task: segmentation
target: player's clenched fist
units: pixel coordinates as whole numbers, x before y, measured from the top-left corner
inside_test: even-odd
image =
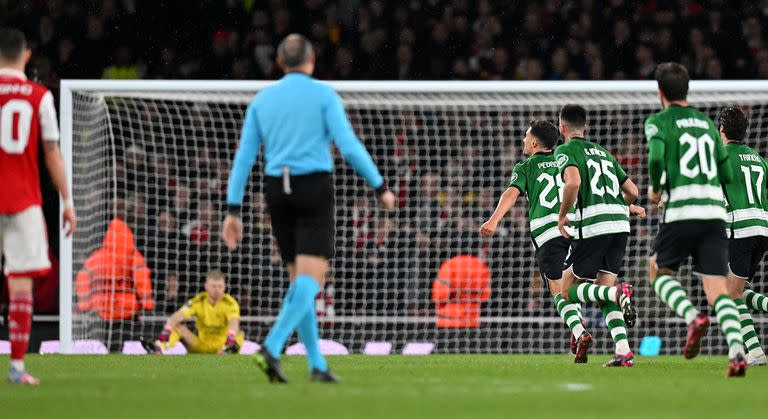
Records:
[[[630,214],[634,215],[640,218],[645,218],[646,216],[646,211],[644,207],[639,206],[632,204],[633,205],[629,205],[629,210]]]
[[[489,220],[483,224],[480,229],[480,234],[485,237],[489,237],[493,235],[495,232],[497,228],[498,223],[497,222],[492,220]]]

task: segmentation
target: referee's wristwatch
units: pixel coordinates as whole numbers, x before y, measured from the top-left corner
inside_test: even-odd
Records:
[[[227,215],[231,215],[233,216],[240,217],[242,205],[228,204],[228,206]]]

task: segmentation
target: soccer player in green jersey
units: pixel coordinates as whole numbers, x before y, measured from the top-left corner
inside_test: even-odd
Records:
[[[737,106],[726,106],[719,112],[719,131],[734,175],[730,182],[723,184],[727,205],[727,234],[729,238],[729,262],[728,283],[729,295],[733,298],[739,312],[742,335],[747,352],[746,356],[748,365],[766,365],[766,357],[754,328],[754,324],[747,305],[758,311],[768,311],[761,302],[768,301],[767,297],[745,289],[746,282],[752,280],[768,248],[768,206],[766,200],[766,176],[768,165],[760,155],[744,143],[748,121],[746,114]]]
[[[708,116],[688,105],[687,100],[689,77],[686,69],[678,63],[665,63],[658,66],[655,74],[664,110],[646,119],[644,128],[649,150],[649,186],[648,195],[650,202],[659,202],[664,192],[664,208],[654,245],[656,274],[652,281],[652,286],[658,297],[689,324],[683,355],[688,359],[697,355],[700,349],[701,339],[709,327],[709,318],[696,310],[679,282],[673,278],[681,263],[689,257],[693,257],[693,270],[701,279],[708,302],[712,305],[729,347],[729,365],[727,376],[744,376],[747,366],[737,306],[729,295],[726,280],[728,269],[728,246],[725,227],[726,211],[721,183],[728,184],[734,175],[723,145],[718,139],[720,134],[714,123]],[[662,173],[666,173],[666,179],[662,183]]]
[[[622,265],[629,232],[629,213],[645,216],[644,208],[632,205],[638,195],[637,188],[612,155],[604,147],[583,138],[586,127],[586,111],[581,105],[567,104],[560,110],[560,130],[566,142],[555,150],[555,158],[564,183],[563,195],[558,217],[558,229],[564,237],[574,239],[562,281],[562,295],[567,301],[596,302],[601,308],[608,328],[615,342],[615,356],[603,366],[610,367],[631,367],[635,360],[627,338],[626,325],[633,326],[637,314],[630,300],[632,288],[628,283],[615,284]],[[567,214],[575,204],[577,208],[572,226]],[[580,281],[595,281],[595,284]]]
[[[561,236],[557,228],[557,215],[559,211],[562,191],[562,184],[554,157],[553,151],[559,140],[559,133],[557,127],[547,121],[537,120],[532,122],[523,139],[523,152],[528,158],[515,166],[507,190],[503,193],[493,214],[480,228],[481,235],[488,237],[493,235],[500,221],[514,205],[519,196],[527,196],[529,203],[529,214],[531,237],[535,250],[535,257],[541,274],[548,282],[549,288],[554,300],[556,310],[572,332],[571,349],[575,356],[574,363],[586,363],[588,350],[592,343],[592,337],[584,328],[578,303],[567,303],[560,294],[560,284],[564,263],[570,247],[570,240]]]

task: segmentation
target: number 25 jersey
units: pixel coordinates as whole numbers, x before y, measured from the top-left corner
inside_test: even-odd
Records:
[[[623,198],[621,186],[628,178],[626,172],[622,169],[617,161],[606,149],[599,145],[581,138],[574,138],[556,148],[555,155],[556,162],[561,175],[569,165],[577,168],[581,180],[576,205],[576,214],[573,226],[576,230],[575,239],[584,239],[611,234],[629,233],[630,229],[628,207]]]

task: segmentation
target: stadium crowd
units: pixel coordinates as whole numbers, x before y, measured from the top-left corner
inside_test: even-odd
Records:
[[[176,3],[133,0],[23,0],[19,2],[0,2],[0,6],[11,9],[0,15],[0,24],[21,26],[31,39],[36,55],[31,67],[43,82],[55,86],[60,78],[138,78],[271,79],[281,76],[274,63],[276,43],[290,32],[302,32],[311,38],[318,54],[316,76],[321,79],[345,80],[366,79],[552,80],[567,79],[647,79],[657,62],[676,61],[683,63],[694,78],[719,79],[768,78],[768,49],[765,30],[766,10],[759,2],[714,0],[640,1],[544,0],[523,2],[506,0],[417,0],[393,2],[378,0],[192,0],[177,8]]]
[[[0,24],[20,25],[27,33],[35,52],[29,71],[55,91],[61,78],[152,78],[269,79],[281,77],[274,64],[276,43],[291,31],[304,32],[311,38],[318,54],[316,77],[334,80],[377,79],[545,80],[572,79],[648,79],[657,61],[678,60],[688,67],[694,78],[768,78],[768,47],[763,26],[767,14],[752,1],[695,1],[499,1],[435,0],[392,2],[377,0],[188,1],[182,9],[165,2],[130,0],[26,0],[1,4],[12,9],[0,15]],[[448,137],[439,129],[454,123],[451,116],[432,122],[429,115],[404,113],[365,120],[364,113],[351,118],[397,193],[401,210],[396,218],[380,218],[369,196],[351,194],[352,206],[338,205],[347,224],[338,231],[334,302],[336,314],[381,314],[395,310],[416,314],[428,313],[430,284],[440,264],[455,248],[471,248],[490,263],[494,296],[487,306],[499,313],[512,298],[538,310],[541,283],[534,273],[524,205],[513,210],[511,227],[492,245],[471,239],[494,204],[508,170],[521,156],[521,148],[513,140],[522,136],[522,126],[493,131],[508,121],[497,115],[483,120],[483,126],[465,126],[453,134],[458,142],[437,147],[434,142]],[[272,243],[269,220],[263,215],[264,198],[252,188],[245,222],[261,234],[250,234],[236,256],[224,251],[218,239],[226,178],[237,138],[218,139],[231,147],[203,142],[216,136],[209,109],[193,108],[179,118],[194,122],[190,133],[174,134],[176,143],[158,151],[156,138],[137,137],[128,126],[115,127],[119,158],[116,168],[119,200],[114,204],[136,232],[137,245],[150,264],[158,308],[171,312],[197,291],[205,272],[211,267],[230,266],[232,294],[240,300],[244,315],[276,311],[282,286],[262,286],[280,276],[279,258]],[[630,131],[615,151],[629,173],[645,173],[642,149]],[[150,103],[129,115],[154,130],[172,124]],[[364,131],[360,127],[389,125],[401,127],[390,131]],[[234,111],[229,120],[239,123],[242,109]],[[645,240],[645,230],[635,229],[637,240]],[[167,22],[185,22],[182,29]],[[496,142],[476,139],[494,137]]]

